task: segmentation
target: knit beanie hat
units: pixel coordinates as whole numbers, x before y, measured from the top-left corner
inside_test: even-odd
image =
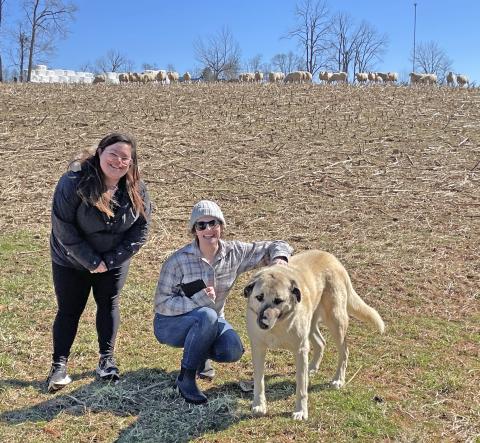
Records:
[[[191,232],[196,222],[203,216],[210,216],[214,217],[220,221],[225,228],[226,224],[222,211],[219,206],[215,202],[208,200],[201,200],[193,206],[189,223],[189,232]]]

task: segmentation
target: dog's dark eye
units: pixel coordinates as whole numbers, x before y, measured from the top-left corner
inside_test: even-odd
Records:
[[[278,305],[282,303],[283,301],[283,300],[279,298],[275,298],[274,300],[274,304]]]
[[[259,302],[263,302],[264,298],[264,295],[262,294],[258,295],[257,294],[256,298]]]

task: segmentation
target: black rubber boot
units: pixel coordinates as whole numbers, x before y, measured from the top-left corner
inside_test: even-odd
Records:
[[[207,359],[204,364],[203,364],[198,368],[197,372],[197,376],[202,379],[210,380],[210,381],[214,379],[215,374],[215,370],[213,367],[210,359]]]
[[[180,373],[177,378],[176,383],[176,387],[178,388],[179,392],[187,403],[200,404],[207,402],[207,398],[198,388],[196,384],[196,369],[187,369],[182,367]]]

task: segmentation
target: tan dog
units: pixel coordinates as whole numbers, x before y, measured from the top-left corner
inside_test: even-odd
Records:
[[[326,325],[335,341],[339,354],[337,370],[331,385],[337,389],[344,385],[348,356],[346,341],[346,335],[349,319],[349,314],[374,326],[383,334],[384,323],[377,311],[365,303],[353,289],[348,273],[340,262],[332,255],[326,252],[312,250],[291,257],[288,266],[276,265],[258,270],[243,292],[248,299],[247,326],[251,344],[254,373],[254,397],[252,407],[254,413],[264,415],[266,411],[264,376],[265,355],[268,348],[288,349],[296,355],[296,403],[293,419],[304,420],[308,419],[307,394],[309,370],[313,372],[318,370],[324,352],[325,342],[319,328],[320,324]],[[308,367],[308,356],[311,344],[313,348],[312,361]]]

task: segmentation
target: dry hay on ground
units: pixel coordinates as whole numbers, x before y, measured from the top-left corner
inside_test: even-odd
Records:
[[[118,129],[132,132],[138,139],[141,168],[156,207],[150,241],[137,262],[147,278],[156,281],[159,264],[169,252],[187,242],[186,223],[192,203],[204,197],[219,201],[227,218],[229,237],[247,240],[281,238],[288,240],[297,250],[320,248],[333,252],[344,261],[360,294],[383,314],[388,326],[395,318],[419,315],[458,321],[468,319],[467,330],[477,329],[470,319],[478,317],[479,282],[480,160],[480,92],[473,89],[288,85],[204,84],[166,87],[129,85],[125,86],[0,85],[0,136],[1,150],[0,173],[1,231],[24,229],[48,232],[50,200],[57,180],[77,151],[95,144],[107,132]],[[463,400],[479,394],[472,391],[478,384],[478,372],[473,371],[463,398],[452,397],[456,414],[476,405]],[[450,427],[446,435],[469,435],[470,421],[458,429],[457,414],[445,419]],[[464,349],[458,349],[459,366],[463,355],[472,355],[471,343],[464,343]],[[417,420],[427,419],[427,410],[417,409]],[[384,373],[378,375],[387,383],[395,383]],[[415,369],[398,375],[410,379]]]
[[[220,202],[228,218],[230,236],[243,239],[280,237],[289,240],[297,249],[324,248],[336,253],[361,273],[361,281],[397,296],[415,296],[412,291],[427,297],[429,307],[448,316],[442,297],[457,301],[459,309],[470,309],[478,296],[479,253],[478,248],[480,149],[480,95],[477,89],[375,87],[371,88],[268,85],[203,84],[170,87],[130,86],[1,85],[0,141],[2,146],[0,167],[2,215],[0,229],[48,227],[50,200],[56,181],[76,152],[93,145],[108,131],[116,129],[131,131],[139,140],[141,168],[156,206],[152,236],[145,253],[156,271],[159,260],[188,239],[183,229],[192,203],[201,198],[212,198]]]

